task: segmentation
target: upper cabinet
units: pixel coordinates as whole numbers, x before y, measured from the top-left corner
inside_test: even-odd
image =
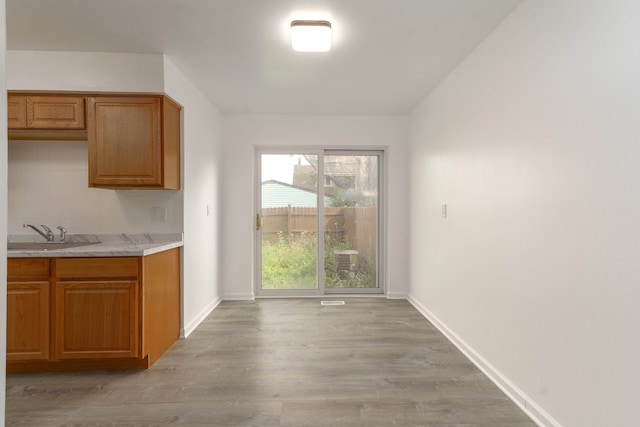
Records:
[[[138,189],[139,188],[180,189],[180,113],[181,107],[165,96],[159,95],[137,96],[95,96],[87,98],[87,116],[89,163],[89,187]]]
[[[26,107],[26,96],[16,95],[8,95],[8,129],[24,129],[27,127],[27,123],[26,116],[27,118]]]
[[[33,94],[8,94],[8,121],[9,139],[41,139],[82,140],[86,139],[85,110],[85,97],[76,95],[54,94],[41,95]]]
[[[88,151],[89,187],[120,189],[180,189],[180,163],[181,107],[165,95],[57,93],[36,93],[12,92],[8,95],[8,140],[71,140],[88,141]]]

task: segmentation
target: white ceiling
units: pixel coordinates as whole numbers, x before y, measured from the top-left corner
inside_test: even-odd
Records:
[[[148,53],[164,53],[191,79],[223,113],[377,114],[407,114],[425,97],[428,92],[519,4],[520,0],[6,0],[8,49]],[[333,27],[333,49],[327,53],[297,53],[291,49],[287,29],[291,19],[330,19]]]

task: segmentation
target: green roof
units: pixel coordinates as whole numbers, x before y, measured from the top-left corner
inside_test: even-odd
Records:
[[[262,208],[271,208],[292,206],[293,207],[317,207],[317,193],[311,190],[274,180],[270,180],[262,182]],[[324,207],[330,207],[330,197],[324,196]]]

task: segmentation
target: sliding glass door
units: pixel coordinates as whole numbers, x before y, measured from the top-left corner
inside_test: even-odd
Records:
[[[324,150],[279,152],[263,150],[257,152],[256,213],[256,278],[258,295],[320,295],[330,293],[381,293],[380,269],[380,231],[382,151],[338,151]]]

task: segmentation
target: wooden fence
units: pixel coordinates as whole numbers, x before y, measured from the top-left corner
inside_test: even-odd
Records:
[[[340,243],[348,243],[350,249],[358,250],[359,256],[371,260],[375,259],[377,246],[376,242],[377,212],[377,207],[341,207],[339,208],[324,208],[324,219],[325,241]],[[263,240],[274,243],[281,237],[289,239],[298,238],[302,235],[317,235],[317,209],[302,207],[283,207],[279,208],[262,208],[262,228]]]

